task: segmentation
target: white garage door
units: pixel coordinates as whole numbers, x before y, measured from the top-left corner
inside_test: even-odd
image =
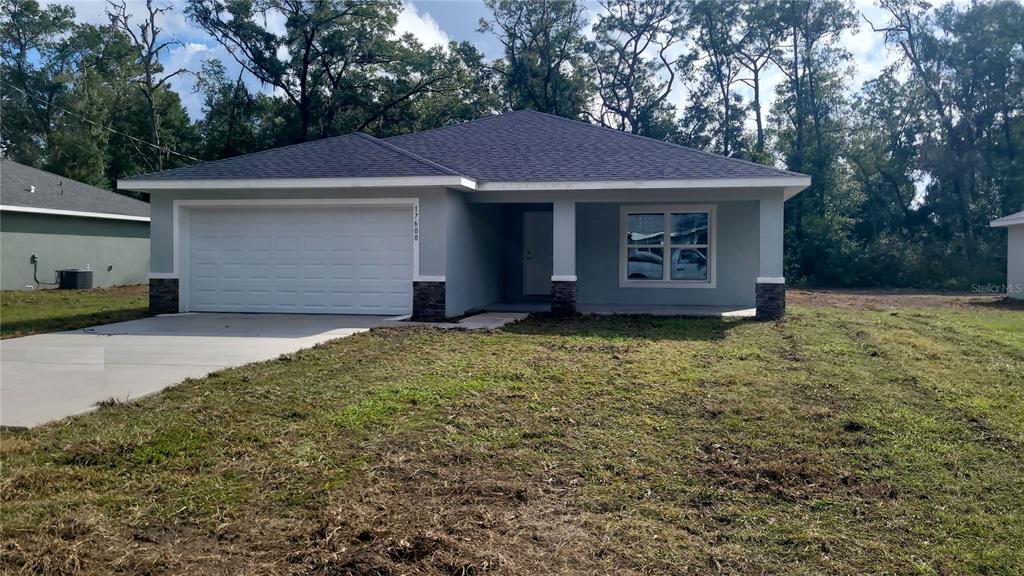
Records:
[[[187,306],[190,311],[405,315],[411,311],[413,247],[411,207],[317,207],[206,208],[190,210],[188,222],[188,272]]]

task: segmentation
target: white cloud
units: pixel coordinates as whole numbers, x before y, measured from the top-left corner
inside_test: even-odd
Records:
[[[167,73],[180,69],[184,69],[194,72],[200,70],[202,61],[209,58],[212,51],[211,47],[205,44],[197,42],[188,42],[170,49],[163,57],[164,68]],[[169,81],[171,88],[178,93],[183,105],[193,120],[197,119],[201,113],[202,99],[200,94],[194,92],[196,77],[190,72],[177,75]]]
[[[194,42],[188,42],[174,48],[170,52],[168,62],[179,62],[188,63],[191,59],[200,54],[205,53],[210,51],[210,47],[204,43]]]
[[[410,33],[427,48],[438,46],[445,47],[450,40],[449,36],[442,30],[436,20],[426,11],[420,12],[412,2],[405,2],[402,10],[398,17],[394,32],[398,35]]]
[[[265,30],[278,36],[283,36],[287,34],[286,23],[287,18],[283,13],[275,9],[271,9],[263,13],[259,19],[261,19]]]
[[[851,54],[856,65],[853,78],[850,87],[851,91],[859,91],[866,81],[878,77],[884,68],[898,60],[898,55],[886,46],[884,34],[873,30],[872,24],[877,27],[883,26],[888,21],[884,10],[874,4],[872,0],[856,0],[855,5],[860,25],[858,29],[845,31],[840,38],[840,42]]]

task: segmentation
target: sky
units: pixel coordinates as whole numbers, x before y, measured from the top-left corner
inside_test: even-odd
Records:
[[[396,34],[411,33],[426,46],[446,45],[449,40],[470,41],[489,58],[501,57],[501,44],[491,35],[477,32],[480,19],[489,16],[488,11],[481,0],[406,0],[396,25]],[[180,41],[181,45],[171,49],[161,60],[167,70],[182,68],[198,71],[204,60],[215,58],[222,60],[230,75],[240,74],[240,67],[214,39],[187,21],[183,12],[185,2],[172,0],[161,2],[157,0],[159,6],[170,5],[174,9],[165,15],[163,26],[165,34]],[[871,0],[855,0],[856,9],[862,14],[860,31],[843,34],[842,43],[854,58],[855,74],[850,87],[856,91],[867,80],[876,77],[885,66],[895,60],[895,56],[885,46],[881,34],[872,32],[864,17],[877,24],[886,21],[881,11]],[[202,97],[194,91],[195,77],[180,74],[171,81],[172,86],[180,95],[188,113],[194,120],[202,115]],[[106,0],[66,0],[61,2],[75,7],[77,20],[92,23],[106,23]],[[781,73],[774,71],[765,78],[764,94],[771,98],[776,83],[781,80]],[[129,0],[128,11],[138,19],[144,13],[144,0]],[[678,107],[686,101],[687,93],[684,86],[677,86],[670,97]],[[271,18],[265,25],[272,31],[283,31],[283,21]],[[271,88],[262,86],[253,78],[246,79],[253,88],[270,92]],[[747,99],[751,94],[738,86],[738,91]],[[591,18],[597,2],[590,2]]]

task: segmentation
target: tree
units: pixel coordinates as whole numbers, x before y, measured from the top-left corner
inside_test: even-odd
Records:
[[[238,0],[225,4],[217,0],[190,0],[187,9],[190,18],[212,35],[256,79],[279,90],[290,105],[296,121],[289,140],[295,142],[356,130],[363,130],[380,121],[397,107],[405,105],[420,96],[434,92],[451,79],[451,71],[444,66],[443,49],[427,53],[409,36],[393,38],[393,29],[401,3],[395,0],[369,2],[360,0]],[[262,26],[262,20],[271,17],[283,18],[285,33],[275,34]]]
[[[131,22],[132,15],[128,13],[125,0],[118,3],[108,0],[109,6],[107,13],[113,27],[119,30],[129,38],[136,54],[136,62],[139,72],[133,79],[145,101],[149,127],[148,134],[149,140],[153,145],[152,157],[155,170],[163,170],[166,152],[162,145],[161,116],[159,112],[161,93],[173,77],[189,72],[183,68],[166,72],[160,61],[161,55],[171,47],[181,44],[178,40],[161,38],[162,29],[159,22],[167,12],[172,10],[172,6],[157,7],[152,0],[146,0],[146,14],[142,22],[134,27]]]
[[[844,285],[863,282],[861,260],[863,248],[852,233],[863,197],[862,192],[854,188],[851,172],[845,161],[849,101],[846,88],[851,78],[850,55],[839,42],[843,32],[858,27],[856,14],[848,2],[841,0],[794,0],[785,4],[781,14],[789,41],[773,54],[773,61],[783,73],[784,79],[777,88],[777,97],[770,120],[775,132],[776,150],[788,169],[810,174],[813,185],[786,203],[786,263],[788,276],[810,282]]]
[[[586,40],[584,34],[583,7],[575,0],[538,0],[525,2],[516,0],[487,0],[486,4],[493,14],[491,20],[481,19],[479,31],[495,33],[504,48],[504,58],[494,63],[494,70],[503,77],[508,107],[512,109],[526,108],[571,118],[584,118],[587,112],[592,92],[586,53]]]
[[[736,59],[747,75],[738,79],[752,90],[751,108],[754,113],[756,129],[756,139],[755,150],[758,161],[767,162],[764,120],[764,110],[762,104],[762,74],[771,66],[773,57],[777,52],[785,32],[781,17],[782,3],[777,0],[749,0],[741,6],[742,41],[737,44]]]
[[[601,125],[653,137],[666,138],[674,123],[675,109],[667,100],[674,86],[677,70],[685,57],[674,53],[685,37],[685,5],[675,0],[653,0],[645,2],[635,2],[631,0],[604,0],[601,4],[604,12],[598,15],[593,27],[594,39],[591,51],[597,91],[597,112],[591,117]]]
[[[47,153],[39,165],[45,169],[84,182],[103,187],[111,185],[107,172],[107,159],[110,132],[103,127],[108,125],[115,106],[116,96],[112,87],[123,85],[117,80],[125,77],[119,72],[134,66],[127,44],[119,33],[110,34],[102,27],[81,23],[61,42],[59,59],[64,61],[67,68],[65,93],[53,103],[53,118]]]
[[[918,155],[917,139],[924,129],[921,94],[911,86],[898,80],[897,66],[891,66],[875,79],[867,82],[855,99],[850,113],[848,158],[855,188],[863,192],[863,201],[854,215],[855,224],[851,232],[871,257],[860,259],[861,278],[868,284],[912,285],[917,282],[934,282],[941,279],[931,268],[927,247],[928,239],[936,232],[926,210],[921,210],[915,180]]]
[[[17,161],[32,165],[40,165],[51,146],[50,140],[54,124],[54,105],[68,89],[61,77],[66,73],[67,61],[62,56],[61,46],[63,40],[74,28],[74,11],[68,6],[52,5],[41,10],[36,0],[5,0],[0,10],[0,57],[4,63],[0,76],[3,83],[2,92],[3,129],[0,139],[5,154]]]
[[[741,154],[743,147],[744,115],[742,111],[742,97],[733,90],[739,80],[742,69],[739,53],[745,39],[739,35],[738,23],[741,18],[740,4],[732,0],[694,0],[691,4],[691,15],[690,19],[694,42],[703,61],[699,64],[700,80],[705,88],[702,93],[713,97],[720,112],[715,130],[713,150],[726,156]]]
[[[1006,211],[1018,210],[1021,204],[1022,165],[1019,148],[1022,126],[1024,79],[1024,7],[1012,1],[973,4],[963,9],[949,3],[933,11],[928,4],[903,0],[884,0],[881,4],[890,17],[888,23],[875,29],[885,34],[887,43],[900,51],[903,65],[911,72],[912,84],[923,96],[926,124],[920,135],[920,167],[931,177],[923,206],[940,225],[942,237],[951,248],[948,258],[961,263],[959,273],[968,274],[967,268],[986,259],[992,267],[1001,242],[985,246],[987,220]]]
[[[435,70],[443,72],[442,80],[413,98],[402,100],[395,100],[396,104],[376,117],[373,123],[365,127],[379,137],[430,129],[478,118],[499,112],[502,108],[498,79],[479,51],[469,42],[451,42],[446,49],[435,48],[428,51],[416,50],[411,52],[403,75],[410,76],[417,74],[416,70]]]
[[[4,127],[2,138],[5,154],[18,161],[99,186],[111,187],[117,178],[155,169],[154,150],[190,147],[192,138],[191,125],[176,95],[163,86],[154,93],[158,121],[164,127],[159,133],[162,144],[152,143],[151,120],[143,94],[135,83],[139,76],[137,53],[128,36],[115,24],[100,26],[74,23],[74,12],[70,7],[54,5],[42,10],[31,0],[5,3],[3,7],[3,105]],[[175,165],[183,158],[176,156]]]
[[[203,114],[198,123],[202,141],[201,148],[202,157],[210,161],[257,151],[266,145],[267,140],[273,141],[272,129],[267,130],[263,121],[273,105],[272,99],[265,95],[251,93],[241,76],[234,80],[228,79],[224,65],[219,60],[209,60],[204,63],[201,71],[197,76],[196,90],[203,94]]]
[[[916,195],[914,173],[918,155],[916,138],[923,130],[920,96],[917,92],[899,81],[895,70],[891,67],[878,77],[866,83],[852,108],[850,128],[851,144],[848,156],[853,164],[855,176],[868,197],[867,212],[862,220],[871,229],[865,231],[864,237],[874,237],[884,232],[905,232],[915,218]]]

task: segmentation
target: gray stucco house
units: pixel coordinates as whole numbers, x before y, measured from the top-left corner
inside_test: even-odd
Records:
[[[92,268],[94,285],[98,287],[146,283],[149,269],[149,205],[141,201],[8,160],[3,158],[0,162],[0,288],[7,290],[54,287],[55,270],[69,268]]]
[[[990,227],[1007,227],[1008,238],[1007,245],[1007,273],[1006,294],[1011,298],[1024,300],[1024,210],[990,222]]]
[[[415,318],[439,319],[497,305],[548,304],[555,313],[598,310],[630,312],[680,306],[756,308],[760,317],[776,317],[784,311],[783,246],[783,203],[809,185],[810,177],[535,112],[522,111],[382,140],[363,134],[351,134],[123,180],[118,187],[151,193],[152,229],[150,289],[153,312],[208,311],[380,314],[412,314]]]

